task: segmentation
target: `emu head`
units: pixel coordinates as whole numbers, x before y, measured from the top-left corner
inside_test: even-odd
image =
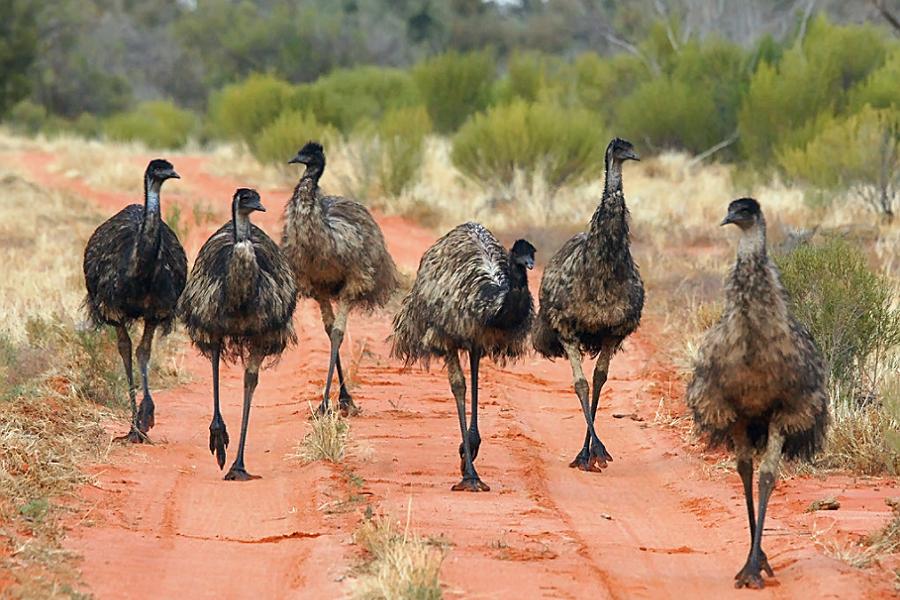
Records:
[[[256,190],[245,188],[240,188],[236,190],[233,199],[233,213],[246,216],[255,211],[266,212],[265,208],[261,203],[260,196]]]
[[[173,178],[179,179],[180,177],[174,169],[173,165],[165,159],[154,159],[149,163],[145,173],[145,178],[149,181],[160,183],[168,179]]]
[[[764,221],[759,203],[754,198],[741,198],[730,202],[727,214],[720,224],[722,226],[729,224],[735,224],[742,230],[746,230]]]
[[[511,258],[514,264],[529,269],[533,269],[535,262],[535,255],[536,249],[529,241],[522,239],[517,239],[510,250]]]
[[[609,144],[606,151],[606,161],[608,166],[612,162],[622,163],[627,160],[632,160],[639,161],[640,159],[638,155],[635,151],[632,143],[626,140],[617,137],[612,139]]]
[[[315,167],[324,168],[325,164],[325,157],[322,145],[318,142],[310,141],[305,144],[289,162],[289,164],[303,164],[309,167]]]

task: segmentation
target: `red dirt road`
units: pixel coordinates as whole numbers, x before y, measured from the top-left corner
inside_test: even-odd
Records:
[[[185,363],[193,381],[181,388],[156,392],[157,416],[153,446],[115,447],[108,464],[92,467],[98,484],[83,490],[88,512],[70,530],[67,546],[81,555],[85,586],[98,598],[328,598],[345,596],[353,586],[347,575],[359,555],[351,536],[366,505],[403,519],[410,505],[412,526],[422,535],[442,536],[451,545],[441,573],[446,597],[457,598],[864,598],[893,597],[891,577],[878,567],[859,571],[821,553],[810,535],[860,534],[879,528],[890,514],[882,498],[899,494],[896,479],[793,479],[780,483],[770,505],[765,548],[776,574],[763,592],[735,591],[731,579],[746,557],[749,533],[737,475],[714,472],[673,431],[651,423],[659,401],[670,389],[665,371],[656,362],[651,321],[615,357],[598,413],[598,430],[616,460],[601,474],[582,473],[566,467],[583,440],[584,427],[566,362],[552,363],[532,357],[505,371],[486,363],[482,370],[481,451],[477,463],[480,475],[493,491],[483,494],[450,493],[450,486],[458,481],[458,426],[445,372],[403,371],[388,358],[389,315],[352,315],[345,347],[354,397],[365,412],[352,420],[352,437],[367,451],[354,453],[343,466],[304,465],[287,457],[306,431],[310,403],[317,403],[327,366],[327,343],[315,305],[302,301],[295,316],[300,343],[285,354],[277,368],[262,372],[251,416],[246,460],[248,469],[263,478],[245,483],[226,482],[206,448],[211,408],[210,364],[191,352]],[[225,217],[235,182],[209,176],[200,158],[172,158],[183,179],[170,184],[162,202],[207,200]],[[381,221],[391,251],[403,271],[412,273],[434,234],[394,217]],[[28,154],[16,158],[44,185],[64,187],[93,198],[108,214],[136,198],[101,192],[47,171],[48,155]],[[241,369],[229,366],[222,375],[223,413],[234,441],[228,461],[234,456],[240,423]],[[268,212],[260,222],[276,239],[280,232],[279,215],[290,191],[271,190],[261,193]],[[844,506],[837,512],[803,514],[810,500],[836,495]],[[186,246],[191,257],[218,223],[193,229]],[[361,489],[349,483],[348,471],[363,478]],[[637,418],[611,418],[612,413],[636,414]],[[134,157],[138,174],[147,157]]]

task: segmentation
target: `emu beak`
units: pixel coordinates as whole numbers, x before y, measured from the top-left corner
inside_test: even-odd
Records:
[[[528,270],[533,270],[534,266],[535,266],[535,262],[533,258],[529,258],[526,262],[526,265],[525,265]]]
[[[623,158],[638,161],[640,161],[640,158],[638,154],[633,150],[629,150],[624,156]]]
[[[302,164],[303,162],[300,158],[299,153],[298,155],[294,157],[288,161],[288,164]]]
[[[260,203],[257,203],[253,208],[254,208],[254,210],[262,212],[266,212],[266,208]]]
[[[181,177],[174,169],[169,171],[166,174],[168,178],[180,179]]]
[[[723,226],[729,224],[734,223],[734,222],[730,213],[720,222],[719,226]]]

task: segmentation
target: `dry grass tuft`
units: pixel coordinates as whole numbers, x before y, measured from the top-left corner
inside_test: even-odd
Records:
[[[295,453],[289,457],[299,459],[306,463],[321,460],[334,463],[340,463],[346,455],[350,433],[350,425],[348,420],[342,417],[338,411],[332,411],[320,416],[314,410],[310,422],[310,429],[298,444]]]
[[[370,555],[353,587],[352,597],[361,600],[437,600],[443,597],[440,582],[440,569],[447,550],[444,546],[424,540],[410,530],[408,513],[405,527],[401,529],[399,523],[385,516],[378,516],[364,521],[355,535],[355,541]]]

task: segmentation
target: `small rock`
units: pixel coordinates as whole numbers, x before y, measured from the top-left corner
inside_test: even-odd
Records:
[[[612,520],[612,516],[606,513],[600,513],[600,517],[607,520]]]
[[[840,508],[840,502],[834,497],[824,499],[816,500],[809,505],[805,511],[806,513],[824,510],[836,510]]]

